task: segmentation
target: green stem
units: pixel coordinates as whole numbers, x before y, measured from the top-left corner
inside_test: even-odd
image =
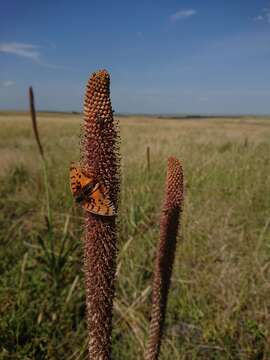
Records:
[[[50,228],[51,226],[51,210],[50,206],[49,189],[49,185],[48,181],[47,168],[45,159],[42,158],[42,163],[44,178],[44,183],[46,198],[47,211],[47,215],[49,226]]]
[[[44,183],[46,199],[47,212],[48,226],[48,234],[50,249],[52,258],[53,258],[54,265],[55,267],[55,263],[54,244],[52,230],[52,218],[50,202],[49,187],[48,177],[47,166],[45,158],[42,157],[42,165],[43,169]]]

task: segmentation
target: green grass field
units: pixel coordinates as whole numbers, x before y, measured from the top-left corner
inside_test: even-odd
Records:
[[[122,360],[142,359],[147,336],[151,299],[151,280],[156,243],[159,237],[159,212],[163,195],[167,158],[172,154],[182,161],[185,175],[185,201],[171,288],[161,358],[166,359],[270,359],[270,148],[270,119],[261,118],[178,120],[128,117],[120,119],[122,171],[121,206],[119,216],[119,248],[114,316],[113,359]],[[46,198],[43,169],[33,135],[29,115],[21,113],[0,113],[0,207],[0,359],[65,359],[72,360],[87,359],[87,337],[85,311],[84,278],[82,268],[83,211],[74,206],[69,187],[69,163],[79,159],[79,140],[81,116],[64,114],[38,114],[40,133],[47,161],[50,204]],[[150,147],[151,161],[150,172],[146,169],[146,147]],[[52,215],[52,228],[48,228],[46,219],[48,204]]]

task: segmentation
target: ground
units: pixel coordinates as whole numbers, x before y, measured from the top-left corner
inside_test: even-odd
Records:
[[[250,117],[227,119],[163,119],[140,117],[120,117],[122,187],[119,223],[118,260],[114,314],[113,358],[118,360],[143,358],[148,327],[151,302],[151,280],[155,250],[159,235],[159,215],[163,194],[167,157],[174,154],[182,163],[185,176],[185,200],[171,287],[161,359],[270,359],[270,300],[269,296],[270,272],[270,119]],[[69,188],[69,163],[79,159],[79,141],[81,114],[38,113],[38,122],[48,170],[43,168],[32,131],[30,117],[23,113],[1,112],[0,117],[0,205],[1,209],[0,218],[0,359],[87,359],[87,338],[82,260],[83,211],[75,206]],[[147,166],[146,148],[150,148],[150,170]],[[48,226],[48,213],[52,219],[52,227]]]

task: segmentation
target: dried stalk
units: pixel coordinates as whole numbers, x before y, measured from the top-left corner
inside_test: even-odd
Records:
[[[147,171],[150,172],[150,148],[151,147],[147,146],[146,154],[147,166]]]
[[[160,238],[157,249],[154,274],[152,288],[152,301],[151,318],[149,336],[145,356],[145,360],[157,360],[159,356],[165,318],[167,301],[175,253],[178,228],[183,200],[183,172],[180,162],[175,158],[172,157],[168,159],[168,165],[166,185],[165,196],[160,221]]]
[[[86,297],[88,318],[89,342],[89,358],[103,360],[111,359],[111,338],[113,301],[115,290],[114,285],[117,249],[116,243],[117,237],[116,216],[106,217],[86,212],[85,217],[84,260],[86,284]],[[113,119],[113,114],[110,99],[110,78],[107,70],[102,70],[93,74],[88,81],[84,104],[84,119],[82,143],[82,167],[88,173],[93,174],[96,181],[101,182],[107,188],[110,198],[117,210],[120,179],[119,166],[119,139],[116,125]]]
[[[29,99],[30,111],[32,122],[33,129],[35,138],[37,143],[39,152],[42,158],[43,160],[44,158],[44,154],[42,145],[40,139],[37,125],[36,116],[35,104],[34,99],[34,95],[32,87],[29,87]]]
[[[47,215],[45,218],[49,232],[51,232],[51,226],[52,222],[51,213],[50,201],[49,192],[49,187],[48,178],[47,167],[44,154],[43,148],[40,140],[38,128],[37,124],[36,113],[34,97],[34,95],[32,87],[29,87],[29,103],[30,109],[29,107],[33,130],[35,139],[38,146],[38,150],[42,160],[43,174],[44,181],[44,185],[46,197]],[[51,246],[53,250],[53,246],[52,237],[51,239]]]

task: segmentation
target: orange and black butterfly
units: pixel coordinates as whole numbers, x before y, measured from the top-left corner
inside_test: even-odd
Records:
[[[116,215],[115,209],[108,195],[108,191],[106,189],[102,184],[98,182],[94,182],[93,177],[85,174],[82,169],[77,165],[71,162],[70,171],[70,183],[71,191],[74,197],[76,202],[80,204],[84,209],[90,212],[98,215],[107,216],[112,216]]]

